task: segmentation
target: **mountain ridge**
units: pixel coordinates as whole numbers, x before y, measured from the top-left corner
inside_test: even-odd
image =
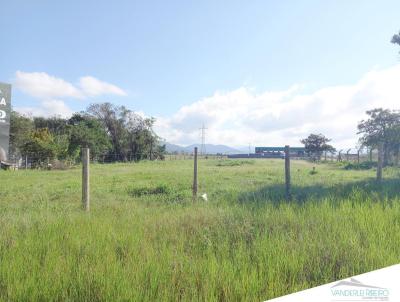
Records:
[[[206,153],[209,154],[215,154],[220,153],[224,154],[241,153],[241,151],[235,148],[225,145],[219,144],[217,145],[213,144],[205,144]],[[192,153],[195,147],[198,147],[199,151],[200,150],[201,144],[192,144],[187,146],[183,146],[166,142],[162,144],[166,144],[166,150],[168,153],[172,153],[176,152],[181,153],[181,152],[188,153]]]

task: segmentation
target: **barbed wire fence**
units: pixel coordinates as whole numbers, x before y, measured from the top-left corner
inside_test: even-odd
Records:
[[[179,161],[184,160],[194,160],[194,153],[168,153],[160,155],[152,155],[148,152],[138,152],[136,153],[129,153],[123,156],[117,153],[112,153],[90,156],[90,163],[95,164],[129,163],[136,163],[140,161],[161,161],[165,160],[168,161],[175,160]],[[69,167],[83,163],[80,157],[74,159],[68,158],[46,158],[42,156],[22,155],[12,155],[9,157],[8,164],[14,169],[36,169],[45,168],[52,169],[50,168],[60,169]],[[217,154],[199,155],[198,156],[199,159],[215,159],[219,160],[223,159],[227,159],[227,155]]]
[[[147,152],[128,152],[124,154],[116,153],[95,154],[90,157],[90,163],[99,164],[124,163],[133,163],[145,160],[157,161],[164,160],[168,161],[175,160],[194,160],[194,152],[174,152],[160,154],[149,151]],[[25,155],[16,154],[9,157],[8,163],[12,169],[65,169],[82,163],[81,157],[73,159],[69,158],[43,158],[43,156]],[[378,161],[378,150],[360,149],[341,149],[335,152],[324,152],[319,156],[318,160],[328,162],[352,162],[359,163],[367,161]],[[198,159],[222,160],[230,158],[229,154],[199,154]],[[311,156],[304,154],[304,156],[291,155],[292,160],[314,160]],[[246,158],[253,159],[252,155],[258,154],[243,154],[243,159]],[[269,158],[267,155],[261,158]],[[239,159],[242,157],[236,157]]]

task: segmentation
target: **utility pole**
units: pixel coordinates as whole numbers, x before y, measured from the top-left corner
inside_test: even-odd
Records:
[[[201,131],[201,140],[200,155],[205,155],[206,153],[205,139],[206,133],[207,128],[205,127],[204,122],[201,128],[199,128]]]

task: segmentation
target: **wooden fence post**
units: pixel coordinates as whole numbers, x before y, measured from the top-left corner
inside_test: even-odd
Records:
[[[290,174],[290,149],[289,145],[286,145],[285,148],[285,179],[286,199],[289,200],[291,199],[291,193]]]
[[[378,156],[377,173],[377,181],[380,182],[381,182],[382,178],[382,174],[383,160],[383,143],[379,143]]]
[[[198,149],[196,146],[194,149],[194,169],[193,186],[192,188],[193,192],[193,200],[196,200],[197,196],[198,184],[198,174],[197,176],[198,172],[197,166],[198,154]]]
[[[90,209],[90,180],[89,178],[90,174],[89,168],[90,156],[90,152],[89,148],[82,148],[82,204],[85,211],[89,211]]]

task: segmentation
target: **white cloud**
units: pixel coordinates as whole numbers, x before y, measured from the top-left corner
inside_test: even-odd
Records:
[[[73,98],[78,98],[78,99],[109,94],[112,95],[125,96],[127,95],[125,91],[115,85],[102,81],[94,77],[90,76],[81,77],[77,86],[74,85],[60,78],[55,77],[43,72],[28,72],[16,71],[15,83],[16,87],[31,96],[41,99],[48,99],[64,97]]]
[[[86,95],[91,96],[95,96],[107,94],[112,94],[121,96],[125,96],[127,95],[125,91],[118,87],[112,84],[107,83],[90,76],[88,76],[80,78],[80,82],[79,84],[81,89]]]
[[[39,100],[37,106],[27,107],[19,107],[15,109],[23,113],[41,116],[48,116],[57,115],[67,117],[73,113],[64,100],[59,98],[76,99],[86,99],[90,97],[94,97],[104,95],[114,95],[123,96],[127,95],[125,91],[115,85],[102,81],[90,76],[81,77],[78,85],[74,85],[60,78],[55,77],[43,72],[29,72],[17,71],[15,77],[15,86],[25,93]]]
[[[204,121],[208,129],[207,142],[240,146],[250,143],[254,145],[300,145],[299,140],[312,132],[321,132],[333,139],[333,144],[339,147],[354,147],[357,142],[357,123],[365,117],[365,111],[377,107],[400,109],[400,65],[396,65],[389,68],[371,71],[366,74],[355,84],[322,88],[312,93],[302,93],[301,88],[294,86],[284,91],[269,91],[257,94],[247,87],[241,87],[233,91],[219,92],[179,109],[172,117],[159,117],[155,127],[158,133],[172,143],[187,144],[200,141],[200,133],[198,129]]]
[[[84,96],[80,90],[70,83],[60,78],[55,77],[43,72],[34,72],[30,73],[26,72],[18,71],[16,72],[15,83],[16,87],[21,90],[27,94],[40,99],[47,99],[63,97],[79,98],[83,98]]]
[[[60,100],[54,100],[50,100],[42,101],[38,107],[16,107],[15,110],[25,115],[30,116],[41,116],[48,117],[52,116],[69,117],[73,114],[73,111],[66,105],[64,101]]]

